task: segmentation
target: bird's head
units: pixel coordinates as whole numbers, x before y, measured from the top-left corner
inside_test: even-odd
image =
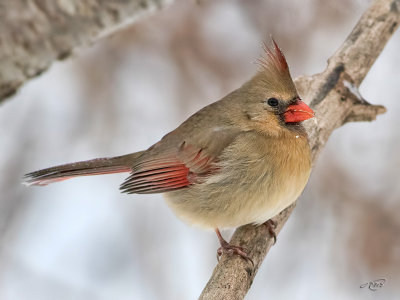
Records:
[[[264,53],[263,58],[259,59],[260,69],[254,77],[242,87],[241,92],[245,94],[244,99],[245,113],[250,124],[252,123],[258,130],[267,131],[279,130],[283,127],[289,127],[303,121],[314,117],[314,113],[312,109],[300,99],[290,74],[286,59],[274,40],[271,48],[264,44]]]

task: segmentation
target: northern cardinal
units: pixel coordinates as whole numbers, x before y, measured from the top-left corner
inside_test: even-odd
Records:
[[[147,150],[110,158],[101,158],[57,166],[33,172],[26,175],[26,183],[30,185],[45,185],[75,177],[124,172],[130,172],[130,176],[121,185],[122,192],[139,194],[164,193],[168,204],[178,217],[192,224],[215,229],[221,245],[218,253],[236,253],[244,257],[249,258],[243,248],[231,245],[222,238],[218,228],[237,227],[248,223],[259,224],[264,223],[294,202],[304,188],[309,178],[311,166],[310,153],[307,134],[300,122],[313,117],[314,113],[300,98],[293,83],[286,60],[274,40],[272,48],[264,47],[265,53],[260,60],[260,68],[254,77],[239,88],[218,101],[201,109]]]

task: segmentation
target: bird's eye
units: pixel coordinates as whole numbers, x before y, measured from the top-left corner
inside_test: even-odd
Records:
[[[278,99],[274,98],[270,98],[267,100],[267,104],[273,107],[278,106],[279,102]]]

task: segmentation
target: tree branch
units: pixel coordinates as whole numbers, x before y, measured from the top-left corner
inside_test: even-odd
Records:
[[[363,15],[343,44],[328,61],[328,65],[325,71],[319,74],[297,78],[295,82],[300,94],[312,107],[316,113],[316,119],[305,124],[309,134],[313,163],[334,129],[338,128],[347,122],[356,121],[373,121],[377,115],[387,111],[383,106],[370,104],[361,97],[358,88],[365,76],[400,23],[400,0],[375,0]],[[220,299],[243,299],[249,289],[264,258],[273,244],[273,240],[265,226],[259,226],[245,225],[236,230],[231,240],[232,244],[241,246],[247,249],[250,256],[254,262],[254,267],[246,261],[236,255],[222,257],[216,267],[210,279],[199,298],[203,300]],[[294,203],[273,219],[277,222],[276,232],[279,232],[289,217],[295,206]]]
[[[173,0],[100,0],[82,1],[64,0],[56,1],[34,0],[0,0],[0,103],[6,98],[14,94],[23,83],[31,78],[39,75],[49,67],[53,61],[64,59],[71,55],[73,48],[91,43],[95,38],[108,34],[121,26],[133,21],[144,14],[163,7]]]

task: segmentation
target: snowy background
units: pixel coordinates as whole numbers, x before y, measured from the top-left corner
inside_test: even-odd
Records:
[[[0,300],[41,299],[196,299],[209,278],[216,263],[217,238],[213,232],[190,227],[175,218],[159,195],[120,195],[118,188],[126,174],[76,179],[40,188],[28,188],[20,184],[23,174],[37,169],[67,162],[128,153],[147,148],[203,106],[219,99],[251,77],[257,67],[254,63],[261,53],[261,44],[272,34],[286,54],[293,77],[320,72],[325,68],[327,60],[345,39],[367,6],[366,1],[347,0],[333,1],[314,0],[300,1],[215,1],[181,1],[110,36],[90,47],[76,51],[74,57],[54,64],[48,72],[26,84],[18,94],[0,107]],[[386,105],[388,112],[373,123],[348,124],[334,133],[320,157],[308,185],[295,210],[261,268],[246,299],[399,299],[400,289],[400,138],[400,34],[399,30],[392,38],[371,70],[361,87],[361,93],[369,102]],[[375,292],[360,288],[360,284],[380,278],[388,279],[383,288]],[[227,238],[232,231],[224,231]]]

